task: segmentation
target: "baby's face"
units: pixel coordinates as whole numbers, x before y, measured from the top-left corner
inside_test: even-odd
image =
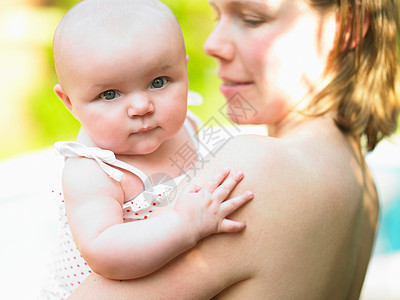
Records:
[[[146,26],[133,30],[111,31],[99,31],[94,34],[84,34],[78,39],[73,40],[68,51],[68,59],[64,59],[64,81],[71,105],[71,110],[96,145],[102,148],[109,149],[118,154],[146,154],[154,152],[161,144],[175,135],[181,128],[186,117],[188,84],[186,64],[187,60],[180,34],[173,27],[154,25],[153,29]]]

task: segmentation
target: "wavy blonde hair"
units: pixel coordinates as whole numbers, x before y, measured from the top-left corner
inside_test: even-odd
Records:
[[[336,112],[335,121],[340,130],[347,134],[366,137],[368,151],[372,151],[380,140],[396,131],[400,109],[399,86],[399,68],[397,39],[399,31],[399,11],[397,0],[307,0],[314,8],[322,12],[336,10],[340,23],[340,30],[336,49],[331,55],[326,72],[334,71],[335,77],[325,88],[318,93],[311,103],[309,107],[317,107],[316,114],[321,115],[331,112]],[[369,24],[367,31],[363,31],[363,24]]]

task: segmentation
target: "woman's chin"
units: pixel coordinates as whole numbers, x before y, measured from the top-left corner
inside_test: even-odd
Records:
[[[236,124],[241,125],[255,124],[253,123],[255,122],[251,122],[253,121],[247,118],[239,117],[238,117],[233,114],[228,113],[228,115],[231,121]]]

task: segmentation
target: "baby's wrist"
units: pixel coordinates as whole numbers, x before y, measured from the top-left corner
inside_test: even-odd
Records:
[[[176,223],[177,233],[180,237],[188,243],[189,248],[190,248],[194,247],[201,238],[201,233],[197,226],[195,226],[195,222],[180,212],[175,210],[171,211],[172,214],[171,219],[172,222]]]

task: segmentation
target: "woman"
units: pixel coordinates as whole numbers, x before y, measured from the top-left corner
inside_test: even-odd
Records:
[[[397,50],[398,8],[396,0],[275,0],[213,0],[209,2],[218,16],[218,23],[205,45],[205,52],[218,60],[220,69],[218,74],[222,81],[221,90],[228,101],[228,110],[234,111],[244,100],[258,113],[235,119],[239,123],[268,125],[269,137],[243,136],[230,140],[202,170],[197,170],[195,182],[200,184],[218,168],[227,166],[241,170],[247,175],[234,194],[242,193],[246,188],[254,191],[255,199],[231,217],[247,221],[247,228],[242,234],[211,236],[155,273],[139,280],[119,282],[110,281],[94,275],[80,286],[73,298],[114,299],[251,299],[358,299],[362,286],[373,244],[379,209],[374,183],[363,158],[364,148],[372,150],[381,139],[395,131],[399,112]]]

